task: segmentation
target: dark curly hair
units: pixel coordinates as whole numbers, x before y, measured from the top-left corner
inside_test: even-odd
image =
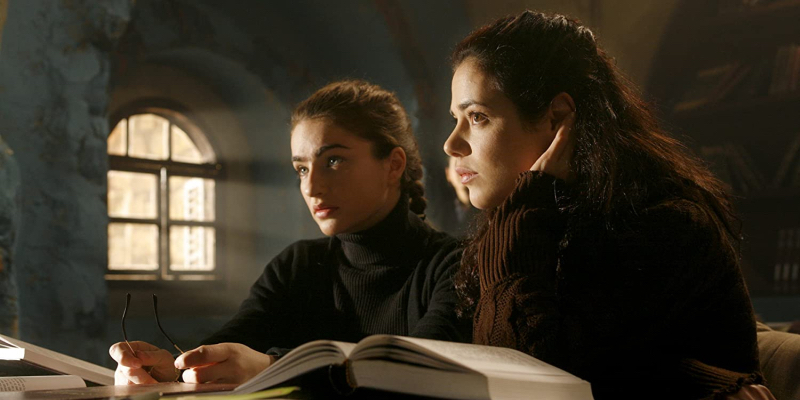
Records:
[[[576,117],[573,129],[576,141],[570,169],[575,178],[571,188],[575,195],[564,210],[571,216],[580,215],[579,219],[603,218],[608,228],[622,224],[649,200],[673,196],[692,200],[709,211],[713,215],[724,244],[738,257],[741,236],[739,222],[724,184],[712,175],[703,162],[660,128],[648,105],[642,101],[630,82],[617,70],[614,63],[598,45],[593,33],[579,23],[562,15],[547,15],[526,10],[519,15],[503,18],[476,30],[458,44],[452,55],[453,71],[466,60],[473,61],[514,104],[521,118],[532,123],[544,116],[553,98],[563,92],[570,94],[576,104]],[[469,315],[479,296],[479,287],[476,277],[475,243],[484,232],[485,223],[474,229],[455,282],[462,301],[459,311],[461,315]],[[493,217],[490,209],[483,219]]]

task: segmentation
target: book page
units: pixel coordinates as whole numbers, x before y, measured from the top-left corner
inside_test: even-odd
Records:
[[[244,394],[274,386],[280,383],[314,369],[330,365],[342,363],[357,345],[350,343],[325,340],[317,340],[299,346],[282,357],[276,362],[246,382],[237,387],[231,394]]]
[[[10,392],[40,390],[50,390],[80,388],[86,386],[84,381],[80,377],[73,375],[55,375],[53,376],[31,376],[9,377],[0,377],[0,392]]]
[[[571,377],[572,375],[564,371],[516,350],[505,348],[415,338],[394,336],[393,340],[398,343],[402,343],[411,349],[418,351],[422,350],[443,356],[470,369],[486,374],[492,372],[508,374],[545,375],[566,376]]]
[[[0,335],[0,348],[19,348],[16,345],[8,341],[4,336]]]

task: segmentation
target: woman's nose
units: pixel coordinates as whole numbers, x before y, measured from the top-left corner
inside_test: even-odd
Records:
[[[304,195],[308,197],[318,197],[324,193],[327,187],[325,183],[324,178],[321,173],[312,168],[308,172],[305,178],[301,180],[301,190]]]
[[[462,133],[461,124],[457,124],[443,145],[443,150],[448,156],[455,157],[464,157],[472,153],[468,142],[464,138]]]

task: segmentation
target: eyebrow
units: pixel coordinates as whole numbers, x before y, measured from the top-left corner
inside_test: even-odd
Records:
[[[471,99],[469,99],[460,103],[457,107],[458,109],[462,111],[469,107],[469,106],[476,105],[488,108],[491,108],[484,104]],[[450,111],[451,115],[454,115],[452,111],[453,110]]]
[[[350,149],[349,147],[339,144],[331,144],[329,145],[325,145],[316,150],[314,157],[317,158],[321,156],[324,153],[329,150],[340,148],[341,149]],[[307,157],[297,156],[292,156],[292,162],[300,162],[307,161]]]

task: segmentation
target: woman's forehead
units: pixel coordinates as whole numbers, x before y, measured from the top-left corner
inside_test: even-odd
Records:
[[[370,150],[370,142],[347,130],[329,121],[320,119],[313,120],[305,120],[298,123],[292,131],[291,140],[291,145],[293,156],[315,157],[320,155],[321,152],[335,148],[346,150],[359,151],[363,149]]]

